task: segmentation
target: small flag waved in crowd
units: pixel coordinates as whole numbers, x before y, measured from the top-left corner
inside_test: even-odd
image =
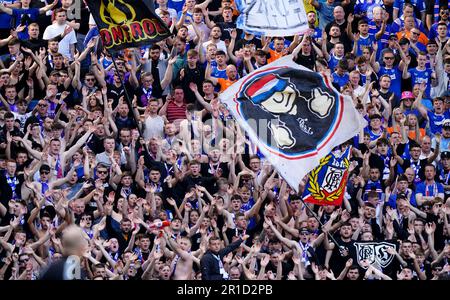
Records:
[[[290,186],[298,190],[298,185],[306,174],[320,164],[320,159],[329,154],[332,149],[358,134],[361,128],[365,127],[365,122],[355,108],[350,97],[339,94],[333,87],[328,77],[321,75],[293,62],[291,54],[255,71],[241,79],[219,95],[220,101],[226,105],[240,125],[248,134],[251,140],[278,171],[286,180]]]
[[[342,155],[338,156],[332,152],[320,160],[320,165],[311,171],[308,176],[308,180],[303,195],[303,200],[306,202],[321,205],[329,205],[340,206],[344,197],[346,185],[347,184],[350,161],[351,147],[347,147],[347,148]]]
[[[119,50],[125,48],[137,47],[141,45],[160,41],[172,35],[169,30],[162,20],[155,14],[153,4],[148,0],[87,0],[86,2],[98,27],[104,47],[109,50]]]

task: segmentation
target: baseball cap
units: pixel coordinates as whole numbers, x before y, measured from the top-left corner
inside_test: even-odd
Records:
[[[399,40],[399,44],[402,45],[410,44],[410,42],[408,38],[404,37],[403,37]]]
[[[415,99],[415,97],[412,92],[408,91],[403,91],[405,92],[402,92],[401,96],[401,100],[406,99]]]
[[[49,165],[42,165],[39,170],[40,172],[45,171],[51,172],[49,171],[51,170]]]
[[[300,227],[299,233],[305,233],[310,234],[310,232],[308,228],[306,227],[302,227],[301,229]]]
[[[440,155],[441,159],[446,159],[450,158],[450,151],[445,151],[440,153],[442,154]]]
[[[389,37],[389,41],[390,40],[395,38],[396,39],[398,39],[397,34],[395,33],[391,33]]]
[[[50,76],[60,76],[60,75],[59,71],[55,70],[54,70],[50,72]]]

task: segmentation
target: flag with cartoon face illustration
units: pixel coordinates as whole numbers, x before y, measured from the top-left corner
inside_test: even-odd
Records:
[[[328,154],[334,147],[355,136],[366,123],[355,109],[351,98],[340,94],[333,87],[327,77],[309,70],[304,67],[293,62],[291,54],[255,71],[235,83],[219,96],[221,102],[225,104],[238,122],[261,151],[293,188],[297,189],[300,182],[306,174],[318,165],[321,158]]]

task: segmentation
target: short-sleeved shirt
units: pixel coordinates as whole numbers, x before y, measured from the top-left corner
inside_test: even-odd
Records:
[[[349,74],[347,73],[345,73],[341,76],[339,75],[335,72],[332,73],[333,82],[335,83],[341,88],[346,84],[348,83],[349,79]]]
[[[431,133],[435,134],[437,133],[441,133],[442,131],[442,125],[444,120],[446,119],[450,119],[450,113],[448,110],[443,113],[445,114],[436,114],[435,112],[431,111],[427,111],[428,119]]]
[[[267,63],[269,64],[274,61],[282,57],[283,56],[283,52],[278,52],[271,49],[268,50],[268,51],[270,55],[270,58],[267,59]]]
[[[437,182],[434,182],[434,184],[428,185],[424,182],[422,182],[418,184],[416,188],[416,194],[421,194],[424,196],[436,196],[440,193],[444,193],[444,188],[442,184]]]
[[[17,27],[22,23],[27,26],[26,27],[23,31],[18,33],[18,38],[22,40],[25,40],[29,38],[28,31],[28,25],[34,22],[38,19],[39,15],[39,9],[37,8],[30,8],[28,9],[12,9],[12,16],[15,21],[15,25],[13,26]]]
[[[359,40],[357,42],[357,51],[356,55],[360,57],[363,53],[363,49],[366,48],[371,48],[372,46],[372,44],[375,40],[375,36],[370,34],[367,35],[369,36],[364,37],[360,36]]]
[[[340,4],[335,2],[328,4],[326,0],[318,0],[319,4],[319,8],[317,10],[319,17],[319,28],[323,30],[328,23],[333,22],[334,18],[333,14],[334,8]]]
[[[219,77],[218,82],[220,85],[220,92],[222,92],[224,91],[238,80],[233,81],[226,79],[220,78]]]
[[[182,11],[183,7],[185,3],[185,0],[168,0],[167,5],[168,8],[171,8],[177,11],[178,12]]]
[[[416,66],[416,68],[409,69],[408,71],[411,75],[411,83],[414,88],[414,84],[426,83],[426,87],[424,95],[427,96],[429,95],[431,87],[431,79],[432,69],[428,68],[424,70],[419,70]]]
[[[402,72],[396,67],[389,69],[383,66],[382,66],[377,74],[380,78],[383,75],[388,74],[391,79],[390,91],[395,93],[394,94],[399,98],[401,98],[401,94],[402,90],[401,91],[402,76]]]
[[[72,31],[64,37],[59,43],[59,47],[58,52],[62,54],[64,56],[69,58],[69,60],[73,59],[70,49],[70,45],[75,44],[77,43],[77,39],[76,36],[75,31]],[[47,27],[44,32],[43,37],[44,40],[49,40],[58,36],[62,34],[68,25],[66,24],[62,25],[54,24]]]
[[[168,121],[171,122],[178,119],[186,119],[186,104],[184,103],[180,106],[176,104],[173,101],[168,104],[166,112],[167,118]]]

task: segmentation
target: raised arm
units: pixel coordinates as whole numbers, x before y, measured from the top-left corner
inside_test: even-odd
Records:
[[[53,3],[47,5],[39,9],[39,14],[44,14],[48,11],[50,10],[58,4],[59,0],[54,0]]]
[[[206,80],[210,80],[216,86],[218,83],[218,79],[214,77],[211,76],[212,69],[211,66],[210,60],[208,60],[207,66],[205,72],[205,78]]]
[[[7,7],[2,3],[0,3],[0,11],[9,15],[12,15],[13,14],[13,10],[12,9]]]

